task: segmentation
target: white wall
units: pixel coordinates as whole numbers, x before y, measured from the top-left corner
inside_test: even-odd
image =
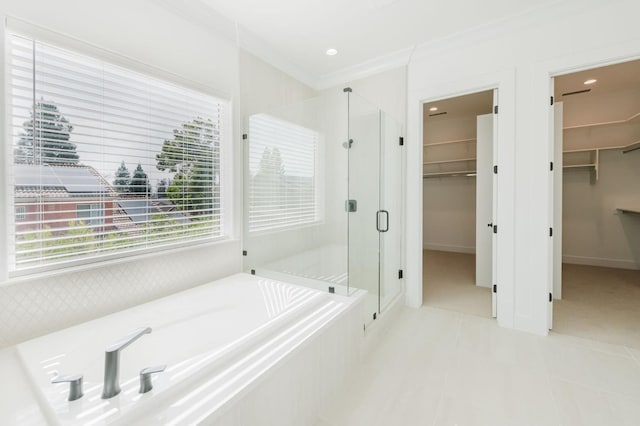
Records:
[[[476,179],[472,177],[457,177],[429,178],[423,180],[423,249],[468,253],[475,253],[476,245]]]
[[[565,169],[563,174],[562,233],[562,257],[564,262],[633,269],[640,269],[640,217],[618,214],[616,207],[640,207],[640,152],[623,154],[620,149],[600,150],[598,181],[593,181],[593,171],[586,169]],[[640,112],[640,88],[636,89],[563,97],[563,140],[564,150],[570,151],[579,149],[624,146],[640,140],[640,120],[626,121]],[[621,123],[591,127],[594,123],[620,122]]]
[[[565,171],[563,175],[563,257],[564,262],[633,269],[640,269],[640,216],[618,213],[615,208],[624,207],[640,207],[640,152],[632,152],[624,154],[619,150],[600,151],[600,161],[599,180],[592,184],[590,171],[583,169],[579,170]]]
[[[585,1],[565,0],[503,22],[493,23],[464,34],[417,48],[409,67],[408,94],[409,141],[421,139],[421,102],[476,91],[480,88],[498,87],[500,111],[498,134],[498,262],[498,320],[501,325],[543,334],[548,332],[547,299],[551,281],[551,247],[548,230],[551,225],[551,185],[548,165],[551,157],[549,117],[550,75],[640,56],[640,28],[637,24],[640,6],[636,0],[603,1],[589,0]],[[418,213],[422,204],[421,178],[422,154],[417,146],[409,144],[407,215],[407,264],[411,278],[408,283],[407,302],[414,307],[421,304],[421,252],[420,233],[422,218]]]
[[[475,177],[455,176],[454,177],[423,178],[423,200],[422,241],[424,249],[469,253],[475,253],[476,241],[476,181]],[[423,124],[423,136],[422,141],[426,146],[432,143],[460,140],[475,139],[477,133],[476,114],[464,115],[440,116],[429,118],[425,112]],[[459,158],[472,158],[476,156],[476,141],[466,143],[449,145],[439,145],[424,149],[424,161],[435,161]],[[460,170],[460,167],[469,168],[471,163],[447,163],[444,170]],[[430,166],[429,171],[437,172],[441,166]],[[486,112],[490,112],[492,105],[488,104]]]
[[[25,279],[8,281],[6,243],[8,217],[6,209],[0,209],[0,332],[0,347],[8,346],[24,340],[119,310],[239,271],[241,266],[241,249],[239,240],[207,245],[108,263],[95,268],[80,268],[48,276],[38,276]],[[115,57],[125,57],[124,63],[136,64],[137,68],[151,72],[156,68],[161,75],[171,75],[196,87],[202,87],[237,104],[238,88],[238,56],[234,40],[233,25],[219,26],[215,34],[178,16],[158,2],[152,0],[95,2],[64,0],[53,2],[17,0],[5,0],[0,5],[0,16],[16,18],[65,36],[112,52]],[[0,161],[0,196],[5,197],[7,186],[5,164]],[[3,30],[0,34],[0,63],[5,68],[5,34]],[[0,109],[0,128],[6,129],[5,111]],[[233,209],[237,225],[240,221],[237,198]],[[1,98],[5,99],[5,83],[3,79]],[[240,231],[236,228],[232,232],[236,239]],[[235,173],[240,170],[236,162]]]

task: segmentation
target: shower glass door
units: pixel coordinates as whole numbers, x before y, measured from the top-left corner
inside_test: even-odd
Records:
[[[349,289],[361,289],[367,292],[365,303],[365,325],[376,319],[379,310],[380,256],[380,230],[384,230],[387,226],[385,214],[380,211],[380,112],[378,108],[351,92],[347,92],[349,112],[348,135],[348,154],[349,198],[345,206],[349,212],[348,229]]]
[[[349,113],[348,165],[349,195],[345,207],[349,212],[348,228],[349,278],[349,290],[360,289],[367,291],[365,303],[365,324],[372,323],[401,292],[401,279],[399,275],[401,267],[402,204],[403,188],[402,182],[403,148],[400,144],[401,126],[391,116],[352,92],[347,92]]]
[[[386,231],[380,233],[380,273],[379,312],[382,313],[388,306],[401,292],[401,282],[400,273],[402,262],[402,226],[404,213],[402,209],[403,201],[403,185],[402,178],[404,145],[400,145],[400,138],[402,134],[402,126],[383,110],[380,116],[381,122],[380,131],[381,135],[380,152],[380,209],[386,213],[380,214],[388,219]]]

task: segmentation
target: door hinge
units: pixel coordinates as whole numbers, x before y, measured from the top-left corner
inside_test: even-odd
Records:
[[[553,298],[552,293],[549,293],[549,302],[552,302],[553,300]]]
[[[248,139],[248,135],[247,134],[243,134],[242,137],[243,141],[244,140]]]
[[[373,315],[373,320],[376,320],[377,318],[377,313],[374,312]]]
[[[247,250],[243,250],[242,253],[243,256],[247,256]]]
[[[499,109],[498,105],[495,105],[494,108],[494,114],[498,114]]]
[[[399,144],[400,146],[404,146],[404,139],[403,137],[399,137]]]
[[[498,173],[498,167],[499,166],[495,165],[493,167],[493,173],[496,174]]]
[[[493,286],[493,293],[497,293],[497,286],[495,283]]]
[[[550,105],[554,105],[554,98],[552,95],[550,98]]]
[[[553,229],[551,226],[549,229],[549,236],[552,237],[553,235]]]
[[[255,269],[251,269],[250,271],[251,275],[255,275]]]
[[[493,233],[496,234],[498,233],[498,227],[497,225],[493,225]]]
[[[403,271],[401,268],[398,272],[398,277],[399,279],[403,279]]]
[[[553,171],[554,167],[554,163],[552,162],[550,162],[550,171]]]

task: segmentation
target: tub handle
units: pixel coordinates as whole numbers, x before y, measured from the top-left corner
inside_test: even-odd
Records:
[[[69,392],[68,401],[74,401],[81,398],[83,395],[83,374],[73,374],[75,375],[58,376],[50,382],[54,384],[59,383],[63,383],[68,382],[70,385]]]
[[[166,365],[158,365],[160,366],[149,367],[145,368],[140,371],[140,386],[139,393],[144,393],[148,392],[153,389],[151,377],[152,374],[163,372],[166,368]]]

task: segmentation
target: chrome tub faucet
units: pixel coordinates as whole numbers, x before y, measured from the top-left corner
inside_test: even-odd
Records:
[[[115,396],[120,393],[119,376],[120,351],[125,348],[145,334],[151,333],[152,329],[149,327],[143,327],[136,330],[105,349],[105,358],[104,385],[102,395],[102,399],[108,399]]]

